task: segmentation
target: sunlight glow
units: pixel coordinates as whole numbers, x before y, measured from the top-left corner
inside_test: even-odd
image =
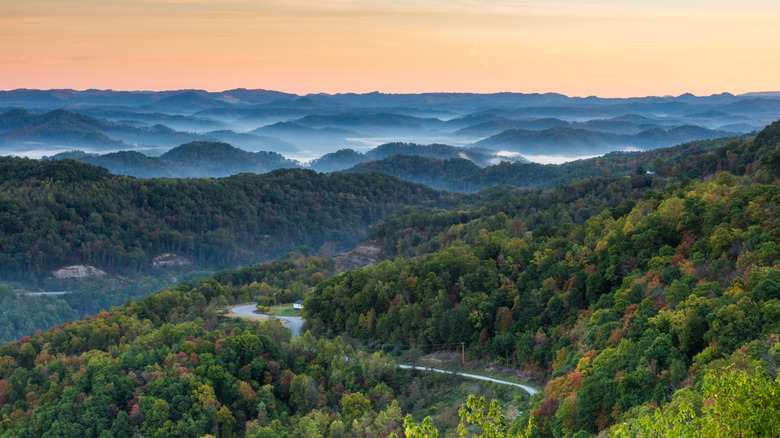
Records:
[[[761,91],[779,89],[775,73],[780,69],[780,26],[776,25],[780,4],[768,1],[662,1],[643,4],[605,0],[515,1],[428,0],[424,1],[275,1],[214,0],[74,1],[32,0],[0,4],[0,88],[60,88],[165,89],[200,88],[215,91],[238,87],[274,89],[292,92],[395,92],[454,91],[489,92],[558,92],[570,95],[622,96]]]

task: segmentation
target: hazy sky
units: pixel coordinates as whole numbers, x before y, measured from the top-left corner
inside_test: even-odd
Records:
[[[318,0],[0,0],[0,89],[29,88],[171,89],[198,88],[215,91],[239,87],[273,89],[297,93],[330,92],[516,91],[521,92],[559,92],[570,95],[633,96],[691,93],[702,95],[723,92],[780,91],[780,3],[775,0],[561,0],[557,1],[459,0]]]

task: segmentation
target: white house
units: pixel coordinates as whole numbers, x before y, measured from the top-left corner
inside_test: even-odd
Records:
[[[304,300],[298,300],[293,303],[293,309],[298,310],[304,309],[303,308]]]

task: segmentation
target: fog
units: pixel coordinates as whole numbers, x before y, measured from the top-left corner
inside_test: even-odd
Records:
[[[121,95],[102,97],[74,92],[65,100],[53,90],[50,102],[38,91],[36,99],[26,104],[24,90],[0,93],[0,128],[0,154],[38,158],[72,150],[102,154],[123,150],[139,151],[153,157],[189,142],[223,142],[248,152],[273,152],[301,165],[346,148],[363,154],[386,143],[443,144],[486,154],[480,166],[518,158],[541,163],[559,163],[626,149],[643,150],[671,146],[690,141],[737,135],[763,128],[780,112],[780,97],[770,95],[689,97],[656,97],[625,99],[571,98],[560,95],[530,95],[509,93],[485,95],[435,93],[416,95],[325,95],[298,96],[279,93],[242,90],[223,93],[193,92],[159,92],[155,98],[137,95],[124,102]],[[471,159],[472,155],[462,152],[454,156]],[[187,106],[196,101],[196,110]]]

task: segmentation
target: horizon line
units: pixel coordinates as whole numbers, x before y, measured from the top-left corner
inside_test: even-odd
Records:
[[[413,92],[386,92],[377,90],[366,92],[349,91],[333,92],[322,91],[318,92],[299,93],[265,88],[254,88],[240,87],[218,90],[213,90],[198,88],[164,89],[126,89],[104,88],[87,88],[83,89],[71,88],[31,88],[22,87],[10,89],[0,89],[0,93],[8,93],[18,91],[68,91],[82,93],[91,91],[104,92],[151,93],[179,92],[183,93],[190,92],[202,92],[212,94],[219,94],[237,90],[274,92],[301,97],[323,95],[333,96],[344,95],[364,95],[377,94],[393,96],[410,95],[427,95],[431,94],[450,95],[456,94],[469,95],[494,95],[507,94],[530,95],[558,95],[570,98],[585,99],[589,98],[612,99],[636,99],[657,97],[662,98],[701,97],[710,97],[726,95],[736,96],[734,97],[757,95],[769,95],[776,94],[780,98],[780,90],[751,91],[737,94],[727,91],[705,95],[698,95],[691,92],[685,92],[678,95],[669,94],[663,95],[634,95],[618,97],[606,97],[594,94],[588,95],[570,95],[554,91],[540,92],[506,91],[481,92],[475,91],[435,91]]]

